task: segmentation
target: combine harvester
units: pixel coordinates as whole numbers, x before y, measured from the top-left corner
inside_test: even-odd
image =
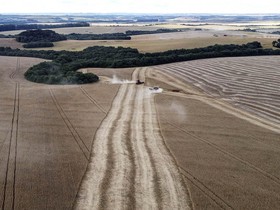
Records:
[[[142,82],[138,79],[136,83],[136,85],[140,85],[145,83],[143,82]]]

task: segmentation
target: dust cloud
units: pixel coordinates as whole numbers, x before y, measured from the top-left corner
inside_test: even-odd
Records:
[[[112,84],[135,84],[136,82],[137,81],[128,80],[124,80],[119,78],[115,75],[113,75],[113,77],[111,81]]]

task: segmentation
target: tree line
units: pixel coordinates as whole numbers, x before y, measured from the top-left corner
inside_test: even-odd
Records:
[[[182,30],[178,29],[159,29],[150,31],[144,30],[129,30],[125,32],[125,34],[130,36],[139,35],[151,34],[164,33],[180,32],[182,32]]]
[[[67,39],[65,35],[62,35],[55,32],[51,30],[28,30],[23,32],[22,32],[16,36],[16,41],[24,43],[37,42],[55,42],[65,40]]]
[[[114,33],[96,34],[84,34],[73,33],[66,35],[67,39],[70,40],[131,40],[131,37],[123,33]]]
[[[131,40],[131,36],[148,34],[167,33],[175,32],[179,32],[182,30],[174,29],[159,29],[151,31],[135,30],[129,30],[124,33],[113,33],[95,34],[83,34],[73,33],[66,35],[67,39],[72,40]]]
[[[280,39],[277,40],[272,42],[273,47],[280,48]]]
[[[81,68],[98,67],[119,68],[157,65],[162,64],[199,59],[222,57],[253,56],[268,55],[280,55],[280,50],[263,49],[259,42],[252,42],[241,45],[236,45],[232,44],[228,45],[215,45],[202,48],[188,49],[171,50],[163,52],[153,53],[140,53],[137,49],[118,47],[111,47],[97,46],[86,48],[85,50],[77,52],[44,50],[39,51],[31,50],[25,50],[13,49],[5,47],[0,47],[0,55],[34,57],[52,60],[52,62],[41,63],[30,68],[25,74],[25,76],[28,80],[36,82],[56,84],[61,83],[80,83],[98,82],[98,76],[91,74],[83,74],[76,71]]]
[[[31,42],[24,44],[23,45],[24,48],[42,48],[53,47],[54,45],[52,42],[40,41],[36,42]]]
[[[0,31],[7,31],[20,30],[24,30],[41,29],[47,29],[58,28],[75,27],[89,27],[90,25],[89,23],[83,22],[76,22],[78,23],[74,23],[56,24],[6,24],[0,25]]]

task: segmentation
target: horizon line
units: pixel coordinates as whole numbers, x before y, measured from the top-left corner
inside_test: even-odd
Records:
[[[22,12],[0,12],[0,15],[279,15],[280,17],[280,13],[252,13],[248,12],[248,13],[206,13],[193,12],[179,13],[156,13],[158,12],[152,13],[141,13],[133,12],[135,13],[123,12],[107,12],[109,13],[95,12],[37,12],[39,13],[29,12],[26,13]]]

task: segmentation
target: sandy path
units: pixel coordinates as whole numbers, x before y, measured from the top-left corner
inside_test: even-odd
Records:
[[[91,161],[80,190],[76,205],[76,209],[147,209],[189,209],[187,194],[181,175],[171,155],[165,145],[159,129],[153,96],[150,92],[148,88],[141,85],[127,84],[123,84],[120,89],[111,109],[102,124],[97,133],[93,147]],[[144,80],[146,68],[137,68],[134,72],[132,78]]]

